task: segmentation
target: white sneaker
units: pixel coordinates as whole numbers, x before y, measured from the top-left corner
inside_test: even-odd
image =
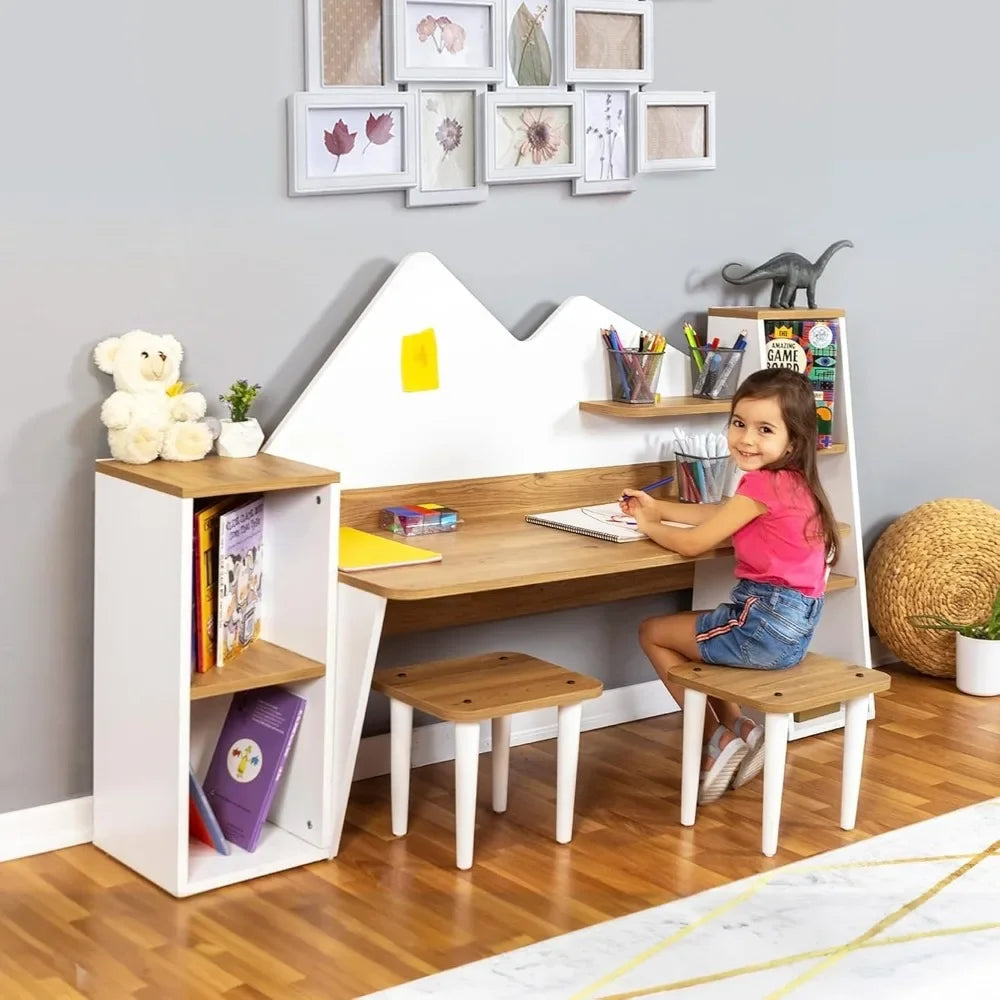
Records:
[[[738,788],[748,783],[760,774],[763,768],[764,760],[764,726],[754,723],[754,727],[748,735],[745,742],[748,748],[748,752],[742,759],[732,781],[732,788]],[[742,721],[751,721],[741,717],[737,724],[738,729],[742,727]]]
[[[720,748],[720,740],[727,730],[720,725],[713,734],[705,749],[712,761],[710,768],[701,775],[698,799],[698,805],[708,804],[719,799],[729,787],[735,773],[748,752],[747,744],[738,736],[734,736],[725,746]]]

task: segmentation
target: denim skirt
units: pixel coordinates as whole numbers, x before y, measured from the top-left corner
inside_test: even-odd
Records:
[[[731,593],[729,601],[710,611],[700,613],[696,620],[696,638],[702,659],[708,663],[766,670],[787,668],[798,664],[805,656],[823,606],[823,597],[812,598],[790,588],[741,579]]]

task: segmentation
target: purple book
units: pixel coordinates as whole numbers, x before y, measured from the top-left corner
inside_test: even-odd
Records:
[[[256,848],[292,743],[306,704],[304,699],[280,687],[267,687],[238,693],[234,695],[205,777],[203,788],[227,840],[249,852]]]

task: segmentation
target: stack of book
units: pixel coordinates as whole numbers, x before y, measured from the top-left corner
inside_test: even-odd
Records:
[[[241,496],[209,501],[195,510],[194,529],[194,568],[192,630],[192,653],[193,669],[200,673],[223,665],[241,652],[261,634],[261,611],[264,501],[260,495],[248,500]]]

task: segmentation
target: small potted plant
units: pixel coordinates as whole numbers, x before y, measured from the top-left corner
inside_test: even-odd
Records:
[[[998,590],[989,616],[980,622],[965,624],[956,623],[940,615],[910,615],[910,622],[919,628],[954,631],[956,635],[956,687],[964,693],[980,696],[991,696],[1000,695],[1000,590]]]
[[[220,394],[219,399],[228,405],[230,417],[220,420],[220,428],[216,448],[219,455],[226,457],[251,457],[257,454],[264,438],[263,432],[256,418],[249,417],[249,412],[261,387],[259,384],[250,385],[246,379],[239,379],[231,385],[228,394]]]

